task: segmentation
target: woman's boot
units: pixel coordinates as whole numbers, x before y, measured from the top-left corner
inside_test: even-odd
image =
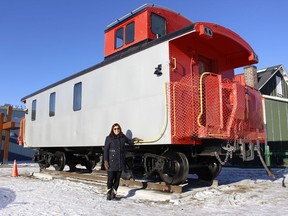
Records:
[[[116,195],[117,191],[113,188],[112,187],[111,194],[111,198],[113,201],[116,197]]]
[[[107,200],[111,200],[112,189],[111,188],[107,190]]]

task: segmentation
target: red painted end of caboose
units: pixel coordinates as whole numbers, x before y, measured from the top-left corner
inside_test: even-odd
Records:
[[[216,138],[225,140],[246,139],[254,142],[257,140],[264,141],[264,136],[261,100],[261,96],[256,90],[234,82],[234,68],[253,64],[258,62],[257,57],[250,45],[237,34],[226,28],[212,23],[199,22],[195,23],[194,30],[189,33],[170,41],[171,74],[170,77],[171,124],[172,142],[175,144],[188,144],[194,142],[190,140],[199,140]]]
[[[234,80],[242,85],[243,85],[247,84],[245,83],[245,79],[244,74],[237,74],[239,75],[235,75]]]

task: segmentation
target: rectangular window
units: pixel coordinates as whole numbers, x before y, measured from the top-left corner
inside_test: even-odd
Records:
[[[204,72],[211,72],[212,70],[212,60],[203,56],[199,56],[198,58],[198,62],[199,74],[202,74]],[[215,70],[214,72],[216,72]]]
[[[116,31],[115,40],[115,47],[116,49],[122,47],[124,43],[124,32],[123,28],[121,28]]]
[[[125,43],[128,44],[134,41],[135,33],[135,23],[133,22],[131,23],[126,26],[125,33]]]
[[[283,91],[282,86],[281,77],[277,76],[276,77],[276,96],[278,96],[282,97],[283,95]]]
[[[82,82],[80,82],[74,85],[73,103],[73,110],[76,111],[81,110],[81,106],[82,94]]]
[[[55,107],[56,93],[54,92],[50,94],[49,103],[49,115],[50,117],[55,116]]]
[[[32,103],[32,107],[31,120],[34,121],[36,120],[36,100],[33,100]]]
[[[156,14],[152,13],[151,14],[151,28],[152,34],[153,32],[156,36],[157,34],[157,38],[162,36],[166,35],[166,19]]]

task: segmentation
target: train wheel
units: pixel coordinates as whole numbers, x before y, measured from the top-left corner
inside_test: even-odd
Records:
[[[163,171],[159,172],[161,179],[165,182],[169,184],[173,184],[174,185],[183,183],[187,178],[189,170],[189,164],[187,158],[184,153],[179,152],[167,151],[169,152],[165,152],[162,156],[169,158],[165,163]]]
[[[196,173],[199,178],[207,181],[211,181],[218,176],[221,171],[222,167],[222,165],[217,161],[213,159],[208,165],[207,167],[199,168],[200,169],[196,170]]]
[[[55,159],[53,166],[56,169],[54,170],[61,171],[64,169],[66,162],[66,157],[64,152],[58,151],[56,153],[55,151],[54,158],[55,156],[54,161]]]
[[[85,166],[87,170],[92,172],[92,171],[95,167],[97,163],[97,162],[98,161],[94,160],[89,159],[91,160],[87,161]]]

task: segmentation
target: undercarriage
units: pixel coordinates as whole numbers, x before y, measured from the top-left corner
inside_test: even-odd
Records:
[[[222,167],[233,155],[237,155],[241,157],[243,161],[254,160],[254,155],[255,145],[251,143],[246,143],[242,140],[232,142],[219,142],[219,140],[210,140],[200,145],[159,145],[152,148],[149,146],[137,146],[127,149],[126,156],[126,170],[123,171],[122,178],[126,179],[135,178],[152,179],[166,182],[167,184],[176,185],[183,183],[187,180],[189,174],[195,174],[202,180],[210,181],[217,177],[221,171]],[[34,161],[38,163],[42,170],[52,165],[57,171],[62,171],[67,164],[72,172],[78,164],[85,166],[88,171],[92,172],[97,163],[102,163],[101,159],[103,155],[102,151],[102,147],[92,147],[90,148],[40,148],[34,158]]]

